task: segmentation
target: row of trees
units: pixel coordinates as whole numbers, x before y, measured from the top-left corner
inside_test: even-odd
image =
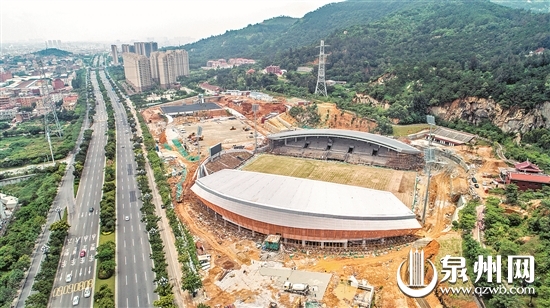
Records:
[[[32,287],[33,291],[37,291],[38,293],[31,294],[27,299],[25,303],[25,307],[39,308],[47,307],[54,283],[64,243],[70,227],[67,221],[67,210],[66,210],[62,219],[55,222],[50,226],[50,239],[47,248],[43,251],[46,256],[41,265],[40,272],[36,275],[34,283]]]
[[[108,135],[107,143],[105,147],[105,154],[107,161],[105,168],[105,181],[103,187],[103,195],[100,204],[100,216],[101,232],[105,234],[109,234],[115,231],[116,225],[116,211],[115,207],[116,201],[116,187],[115,183],[116,177],[116,167],[115,163],[116,151],[116,130],[114,116],[114,110],[110,101],[107,95],[105,87],[102,82],[98,73],[96,71],[96,76],[98,80],[99,87],[103,97],[104,102],[110,102],[110,104],[106,104],[107,116],[107,137]]]
[[[15,184],[7,185],[2,188],[3,193],[15,196],[19,199],[19,209],[14,212],[15,220],[3,227],[7,229],[5,235],[0,238],[0,307],[9,307],[21,285],[24,273],[30,266],[30,259],[35,249],[35,242],[41,232],[54,199],[57,193],[57,189],[66,168],[66,164],[57,164],[42,170],[36,169],[37,175],[25,181]],[[52,226],[52,240],[49,244],[51,262],[56,264],[50,270],[56,271],[58,262],[53,259],[56,255],[60,255],[61,250],[57,248],[57,239],[65,237],[60,233],[55,233],[57,228]],[[51,291],[51,286],[47,281],[44,286],[35,287],[47,290],[45,304],[42,298],[35,298],[37,303],[43,303],[45,308],[48,295]],[[40,276],[46,278],[50,275],[45,272]]]
[[[142,116],[138,113],[137,115],[139,120],[143,135],[144,144],[147,151],[147,157],[154,173],[155,181],[161,195],[163,204],[166,209],[166,214],[173,232],[176,239],[176,247],[179,256],[178,259],[181,263],[183,275],[182,276],[182,289],[193,293],[203,285],[199,274],[199,264],[195,244],[192,236],[187,227],[181,223],[177,216],[171,201],[169,185],[164,174],[162,162],[155,151],[155,142],[147,127]]]

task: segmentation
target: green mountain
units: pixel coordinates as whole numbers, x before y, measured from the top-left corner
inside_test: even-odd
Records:
[[[231,30],[221,35],[214,36],[183,46],[189,53],[190,64],[192,68],[204,66],[207,60],[213,59],[234,57],[257,58],[266,57],[280,51],[303,46],[320,40],[339,29],[344,29],[353,25],[362,24],[377,20],[388,14],[409,6],[414,6],[414,0],[395,0],[381,1],[350,0],[343,2],[329,4],[307,14],[302,18],[278,17],[270,19],[258,24],[248,26],[239,30]]]
[[[364,83],[362,89],[377,99],[395,103],[397,111],[391,116],[407,122],[419,121],[428,106],[452,101],[457,98],[472,96],[495,99],[505,106],[534,107],[550,98],[550,14],[533,13],[525,10],[516,10],[485,1],[457,1],[424,2],[421,6],[393,13],[378,21],[348,28],[347,32],[339,31],[325,38],[328,54],[325,78],[346,81],[352,84]],[[291,71],[297,67],[316,60],[318,52],[315,43],[301,48],[280,53],[270,59],[270,63]],[[547,50],[541,54],[535,53],[543,50]]]
[[[33,54],[41,56],[48,56],[65,57],[72,54],[71,52],[66,51],[55,48],[46,48],[48,49],[41,50],[33,53]]]

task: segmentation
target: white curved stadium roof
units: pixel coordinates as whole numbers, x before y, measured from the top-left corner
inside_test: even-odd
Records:
[[[333,230],[383,230],[416,229],[421,227],[412,211],[390,192],[320,181],[253,172],[226,169],[201,178],[197,179],[191,190],[205,200],[227,210],[247,218],[276,225],[299,228]]]
[[[395,139],[384,136],[358,131],[335,129],[299,129],[301,130],[287,131],[268,135],[267,138],[273,140],[280,140],[288,138],[303,137],[335,137],[351,139],[378,144],[399,152],[410,154],[420,154],[421,151],[407,144]]]

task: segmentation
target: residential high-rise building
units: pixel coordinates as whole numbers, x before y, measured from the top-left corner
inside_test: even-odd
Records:
[[[177,72],[176,64],[176,60],[174,56],[173,52],[164,52],[159,54],[157,58],[158,64],[158,68],[159,84],[161,88],[166,89],[170,87],[170,85],[177,82],[176,70]]]
[[[138,92],[146,91],[152,88],[153,84],[151,76],[151,68],[149,59],[145,56],[127,52],[122,54],[123,58],[126,81]]]
[[[181,76],[185,76],[189,75],[189,64],[187,51],[183,50],[170,50],[168,51],[152,52],[150,57],[151,65],[151,74],[154,81],[159,83],[160,87],[165,89],[170,87],[173,84],[177,82],[177,78]]]
[[[149,58],[151,66],[151,76],[154,82],[159,83],[159,75],[158,62],[158,58],[161,52],[155,51],[156,52],[152,52]]]
[[[158,46],[157,42],[135,42],[134,45],[135,53],[149,57],[152,51],[153,52],[154,52],[158,50]]]
[[[113,60],[113,65],[117,65],[119,64],[118,57],[118,52],[117,45],[111,45],[111,53]]]
[[[122,44],[122,53],[129,52],[135,53],[135,49],[133,45],[126,44]]]

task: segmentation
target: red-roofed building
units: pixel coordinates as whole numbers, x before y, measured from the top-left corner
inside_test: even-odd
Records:
[[[205,82],[200,84],[200,88],[204,89],[207,94],[214,94],[212,95],[218,94],[222,89],[218,86],[208,84],[210,83]]]
[[[73,110],[75,109],[78,98],[78,95],[76,94],[72,94],[70,95],[65,97],[64,96],[62,105],[63,109],[68,110]]]
[[[0,72],[0,82],[3,82],[14,77],[12,75],[11,72]]]
[[[506,176],[506,184],[516,184],[521,191],[525,191],[529,189],[534,190],[538,190],[542,189],[543,185],[550,185],[550,176],[543,174],[525,173],[509,172]]]
[[[542,173],[542,170],[536,165],[528,161],[524,161],[526,162],[519,163],[514,165],[515,169],[519,172],[534,173]]]
[[[58,90],[63,88],[65,87],[65,83],[60,79],[58,78],[54,80],[52,84],[53,84],[53,86],[54,90]]]
[[[274,66],[272,65],[265,68],[266,73],[272,73],[277,75],[281,75],[282,73],[282,72],[279,66]]]

